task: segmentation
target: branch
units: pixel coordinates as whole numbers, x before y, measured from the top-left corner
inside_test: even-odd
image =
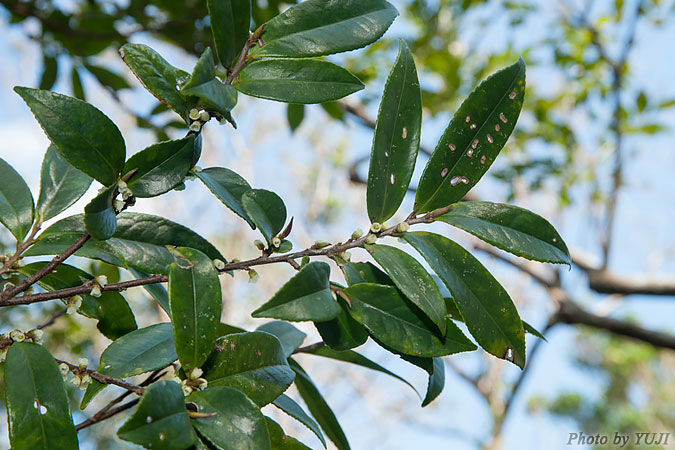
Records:
[[[55,358],[55,361],[59,364],[64,364],[68,366],[70,370],[77,374],[86,373],[92,378],[104,384],[116,385],[134,393],[140,396],[144,393],[144,388],[100,373],[94,370],[86,369],[80,369],[79,366],[72,364],[66,361],[60,360]]]
[[[246,65],[249,61],[248,56],[250,49],[256,45],[260,40],[263,31],[266,24],[264,22],[255,32],[250,34],[246,42],[234,67],[229,71],[226,79],[225,84],[231,85],[239,73]]]
[[[83,422],[79,424],[74,428],[78,431],[94,424],[102,421],[114,416],[119,413],[131,408],[137,404],[141,399],[137,398],[133,400],[113,409],[111,409],[102,414],[96,421],[92,421],[92,419],[88,419]]]

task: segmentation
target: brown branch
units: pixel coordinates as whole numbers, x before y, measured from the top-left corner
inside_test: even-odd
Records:
[[[31,230],[29,235],[21,243],[17,242],[16,250],[15,253],[5,260],[3,264],[0,268],[0,274],[5,273],[11,271],[16,263],[20,260],[23,253],[30,246],[36,242],[35,237],[41,227],[41,220],[38,220],[33,226]]]
[[[68,309],[62,309],[53,314],[46,322],[38,326],[35,328],[41,330],[55,323],[56,319],[66,314],[67,310]]]
[[[138,395],[142,395],[144,391],[144,388],[100,373],[94,370],[86,369],[80,369],[78,366],[65,361],[54,358],[58,364],[66,364],[72,372],[80,374],[85,373],[92,378],[104,384],[115,385],[121,387]]]
[[[137,398],[133,400],[124,404],[116,408],[108,410],[103,414],[95,421],[91,421],[91,419],[86,420],[79,424],[74,428],[78,431],[94,424],[102,421],[114,416],[119,413],[131,408],[137,404],[141,399]]]
[[[228,73],[225,84],[231,85],[241,70],[248,64],[249,60],[248,56],[250,49],[254,47],[259,42],[265,26],[264,22],[254,33],[250,33],[248,38],[244,46],[234,67]]]
[[[300,347],[296,349],[291,353],[295,354],[300,353],[310,352],[319,348],[321,348],[325,346],[325,342],[316,342],[318,343],[311,344],[304,347]]]

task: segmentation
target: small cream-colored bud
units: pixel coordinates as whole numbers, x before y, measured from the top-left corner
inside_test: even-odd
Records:
[[[327,247],[331,245],[331,243],[324,241],[319,240],[315,242],[313,246],[314,248],[321,249]]]
[[[402,222],[398,224],[396,228],[396,231],[400,233],[403,233],[409,230],[410,226],[407,222]]]
[[[2,349],[4,350],[0,350],[0,363],[4,362],[6,358],[7,353],[7,349]]]
[[[199,120],[203,122],[208,122],[210,119],[210,114],[206,111],[201,111],[199,114]]]
[[[81,382],[81,378],[77,375],[74,375],[72,379],[71,378],[70,383],[77,387],[78,386],[79,386]]]
[[[193,120],[198,120],[200,117],[200,112],[198,109],[194,108],[190,110],[189,114],[189,118]]]
[[[67,374],[70,370],[69,366],[68,365],[64,363],[60,363],[59,365],[59,369],[62,374]]]
[[[340,258],[348,262],[349,262],[351,258],[351,254],[349,252],[345,251],[346,252],[341,252],[339,255]]]
[[[83,370],[87,368],[88,363],[88,359],[86,358],[79,358],[78,361],[78,365],[79,369]]]
[[[201,173],[203,169],[199,166],[195,165],[192,169],[193,172],[196,173]]]
[[[370,229],[372,233],[379,233],[381,230],[382,232],[382,226],[380,223],[376,222],[374,222],[373,224],[372,222]]]
[[[121,212],[124,207],[125,203],[124,201],[118,199],[114,199],[116,200],[113,200],[113,207],[116,213],[117,212]]]
[[[6,282],[3,288],[3,292],[15,287],[15,284],[10,282]]]
[[[196,385],[199,390],[205,390],[208,386],[208,382],[206,379],[202,378],[198,378],[195,382]]]
[[[195,121],[190,124],[189,129],[194,132],[199,132],[201,128],[202,124],[202,123],[198,121]]]
[[[184,396],[189,396],[192,392],[193,391],[191,387],[187,385],[183,385],[185,386],[182,386],[182,391],[183,389]]]
[[[77,311],[77,306],[76,308],[73,304],[69,304],[66,309],[66,313],[69,315],[72,315],[76,313]]]
[[[214,260],[213,261],[214,265],[217,270],[223,270],[225,266],[225,264],[222,260],[216,259]]]
[[[363,235],[364,234],[362,229],[360,228],[359,228],[353,232],[351,236],[351,239],[355,240],[360,239]]]
[[[78,308],[82,305],[82,298],[80,295],[76,295],[72,297],[72,302],[75,307]]]
[[[255,283],[258,281],[259,277],[258,273],[254,270],[252,269],[248,271],[249,278],[249,282],[251,283]]]
[[[98,284],[94,284],[91,289],[90,294],[93,297],[100,297],[102,294],[101,288]]]
[[[189,377],[190,379],[194,380],[198,378],[203,374],[203,370],[200,368],[195,368],[190,372]]]
[[[20,259],[15,263],[15,267],[16,267],[20,268],[25,266],[25,261],[22,260],[24,259]]]
[[[42,340],[44,333],[41,329],[35,329],[31,331],[31,333],[32,337],[35,342],[40,343]]]
[[[281,243],[281,239],[277,237],[273,237],[271,241],[272,245],[276,248],[278,248],[279,247]]]
[[[25,340],[25,334],[20,330],[16,329],[10,332],[10,338],[15,342],[21,342]]]
[[[98,284],[102,287],[108,284],[108,280],[106,275],[100,275],[95,277],[95,279]]]
[[[80,385],[80,389],[85,390],[88,386],[89,383],[91,383],[91,379],[90,375],[86,374],[82,376],[82,377]]]
[[[369,234],[366,238],[365,243],[368,244],[375,244],[377,240],[377,235],[373,234]]]
[[[264,250],[265,248],[265,244],[260,240],[256,240],[255,239],[254,244],[259,250]]]

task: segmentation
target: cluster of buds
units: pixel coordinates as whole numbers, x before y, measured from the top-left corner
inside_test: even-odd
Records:
[[[281,244],[281,239],[278,237],[276,236],[272,238],[271,241],[273,247],[278,248]]]
[[[180,384],[184,394],[186,396],[190,395],[193,391],[198,390],[205,390],[208,386],[208,381],[201,377],[203,373],[202,368],[195,368],[187,373],[187,378],[182,380],[177,377],[173,380]]]
[[[356,240],[360,239],[363,235],[364,233],[362,229],[360,228],[358,228],[352,233],[351,238],[352,240]]]
[[[210,114],[206,111],[194,108],[189,111],[189,118],[191,122],[189,126],[189,129],[194,132],[200,132],[202,125],[210,120]]]
[[[222,271],[225,267],[225,263],[221,260],[219,259],[215,259],[214,258],[213,263],[215,267],[218,271]]]
[[[11,259],[15,256],[9,252],[5,254],[0,254],[0,267],[5,269],[11,270],[17,268],[23,267],[26,263],[21,259],[19,259],[10,266],[5,268],[7,261],[11,261]],[[2,272],[2,279],[8,279],[11,275],[6,272]]]
[[[100,275],[90,282],[91,288],[90,295],[94,297],[100,297],[102,294],[102,288],[109,283],[106,275]]]
[[[43,331],[39,329],[35,329],[24,332],[18,329],[15,329],[8,333],[4,333],[0,335],[0,363],[5,360],[8,349],[13,343],[22,342],[31,342],[39,344],[42,344]]]
[[[78,358],[78,368],[72,369],[67,363],[60,363],[59,367],[64,381],[67,381],[70,374],[72,373],[72,377],[69,382],[76,387],[85,390],[92,380],[87,370],[88,361],[87,358]]]
[[[132,204],[134,195],[130,188],[128,186],[125,181],[119,180],[117,184],[118,192],[122,196],[122,200],[117,199],[113,200],[113,207],[116,213],[121,212],[124,208],[126,204]]]
[[[68,298],[67,302],[66,313],[70,315],[71,315],[75,314],[80,307],[82,303],[82,297],[78,295],[76,295],[69,298]]]

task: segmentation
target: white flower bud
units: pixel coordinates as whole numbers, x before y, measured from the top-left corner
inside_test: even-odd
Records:
[[[192,169],[193,172],[196,173],[201,173],[203,169],[199,166],[195,165]]]
[[[77,307],[76,307],[72,304],[67,305],[66,314],[71,315],[75,314],[77,310]]]
[[[199,114],[199,120],[203,122],[208,122],[210,119],[210,114],[206,111],[201,111]]]
[[[73,305],[77,308],[81,307],[82,303],[82,298],[80,295],[76,295],[72,297],[72,301]]]
[[[80,389],[85,390],[87,387],[90,382],[91,384],[91,377],[87,374],[86,374],[82,377],[80,385]]]
[[[206,379],[202,378],[198,378],[195,382],[196,385],[199,390],[205,390],[208,386],[208,382]]]
[[[41,343],[44,333],[41,329],[36,329],[31,332],[34,341],[39,343],[40,341]]]
[[[199,132],[201,128],[202,124],[198,121],[195,121],[190,124],[189,129],[194,132]]]
[[[88,363],[88,359],[86,358],[79,358],[78,361],[78,365],[79,369],[83,370],[87,368]]]
[[[16,329],[10,332],[10,338],[15,342],[21,342],[25,340],[25,334],[21,331],[17,329]]]
[[[108,280],[106,275],[100,275],[95,277],[95,279],[98,284],[102,287],[108,284]]]
[[[356,240],[362,237],[363,235],[363,230],[360,228],[359,228],[353,232],[351,236],[352,240]]]
[[[381,230],[382,232],[382,226],[380,223],[376,222],[374,222],[373,224],[372,222],[370,229],[372,233],[379,233]]]
[[[81,378],[77,375],[74,375],[72,379],[71,378],[70,383],[77,387],[78,386],[79,386],[81,382]]]
[[[21,268],[19,267],[24,267],[25,265],[25,261],[24,263],[23,259],[19,259],[15,264],[16,267]]]
[[[200,112],[198,109],[194,108],[190,110],[189,114],[189,118],[192,120],[198,120],[200,117]]]
[[[100,297],[102,294],[101,288],[98,284],[94,284],[91,289],[90,294],[93,297]]]
[[[396,228],[396,231],[400,233],[403,233],[409,230],[410,226],[407,222],[402,222],[398,224]]]
[[[193,391],[191,387],[186,385],[182,386],[182,391],[183,389],[184,396],[189,396],[192,392]]]
[[[327,247],[331,245],[331,243],[325,241],[317,240],[313,245],[314,248],[321,249]]]
[[[215,266],[217,270],[223,270],[225,266],[225,264],[222,260],[216,259],[214,261],[213,259],[214,266]]]
[[[203,370],[200,368],[195,368],[190,372],[189,377],[190,379],[194,380],[198,378],[203,374]]]
[[[70,370],[69,366],[65,363],[60,363],[59,365],[59,369],[62,374],[64,375],[69,373],[70,371]]]
[[[113,200],[113,207],[116,213],[117,212],[121,212],[124,207],[125,203],[124,201],[118,199],[114,199],[116,200]]]
[[[277,237],[273,237],[271,241],[272,245],[277,248],[279,247],[281,243],[281,239],[280,239]]]
[[[377,240],[377,235],[373,234],[369,234],[366,238],[365,243],[368,244],[375,244]]]

